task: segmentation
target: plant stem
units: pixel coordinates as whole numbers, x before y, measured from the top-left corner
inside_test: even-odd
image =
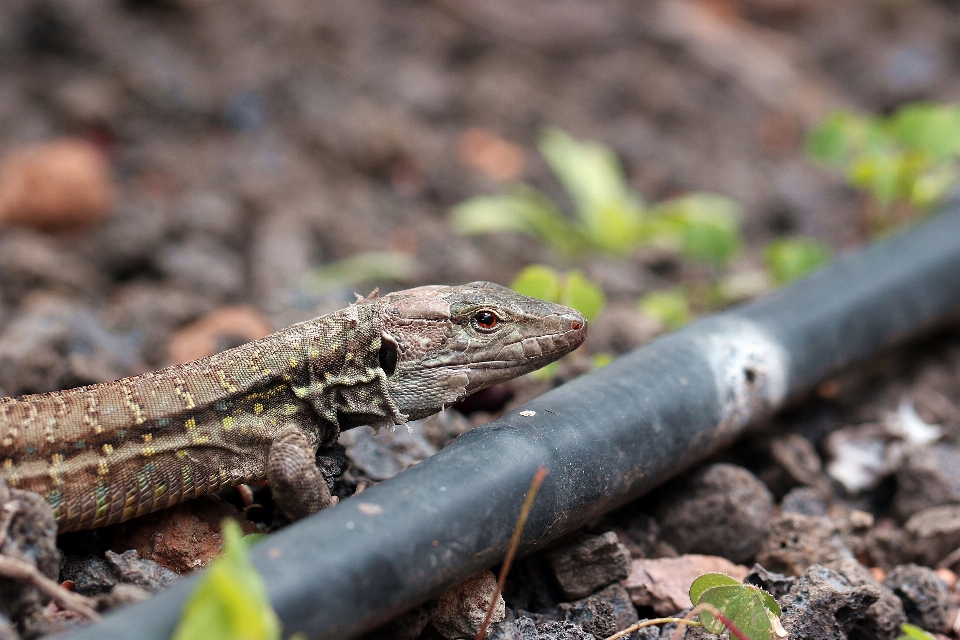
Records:
[[[482,624],[474,640],[482,640],[492,617],[494,609],[502,591],[505,581],[521,539],[522,533],[536,496],[543,481],[549,473],[544,467],[540,467],[535,473],[521,509],[515,528],[502,565],[496,589]]]

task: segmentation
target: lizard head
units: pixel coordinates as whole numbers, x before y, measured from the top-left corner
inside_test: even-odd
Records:
[[[542,367],[577,348],[587,336],[587,322],[580,313],[567,307],[520,295],[503,286],[486,282],[475,282],[460,286],[426,286],[390,294],[380,299],[382,326],[380,364],[387,376],[387,390],[401,412],[414,419],[433,414],[475,392]]]

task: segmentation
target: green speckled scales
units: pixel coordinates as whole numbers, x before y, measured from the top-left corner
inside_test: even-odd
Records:
[[[307,355],[314,355],[314,367],[321,353],[328,361],[329,382],[336,383],[337,373],[357,369],[345,366],[344,359],[366,360],[371,365],[371,355],[348,351],[346,344],[374,342],[338,315],[330,315],[201,360],[118,381],[51,393],[0,399],[0,466],[9,486],[43,494],[54,508],[61,532],[107,525],[159,509],[216,489],[265,478],[266,454],[279,429],[295,421],[315,433],[314,447],[323,435],[311,405],[295,395],[293,387],[308,388]],[[372,366],[376,366],[376,352],[372,354]]]

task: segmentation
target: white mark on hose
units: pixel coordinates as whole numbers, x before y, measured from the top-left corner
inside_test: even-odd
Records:
[[[536,412],[531,410],[525,410],[519,412],[519,415],[525,417],[532,417],[536,415]]]
[[[722,330],[704,339],[705,354],[713,371],[722,409],[721,424],[735,428],[743,426],[780,405],[786,396],[788,388],[789,356],[786,350],[769,335],[762,327],[744,318],[733,318],[722,322]]]

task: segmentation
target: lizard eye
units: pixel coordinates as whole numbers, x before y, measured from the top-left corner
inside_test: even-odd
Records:
[[[398,346],[395,340],[387,336],[381,336],[381,346],[379,352],[379,364],[381,368],[387,376],[391,376],[395,372],[398,361]]]
[[[475,325],[480,331],[487,332],[495,330],[499,323],[499,319],[497,315],[491,311],[487,310],[481,310],[474,315],[473,318]]]

